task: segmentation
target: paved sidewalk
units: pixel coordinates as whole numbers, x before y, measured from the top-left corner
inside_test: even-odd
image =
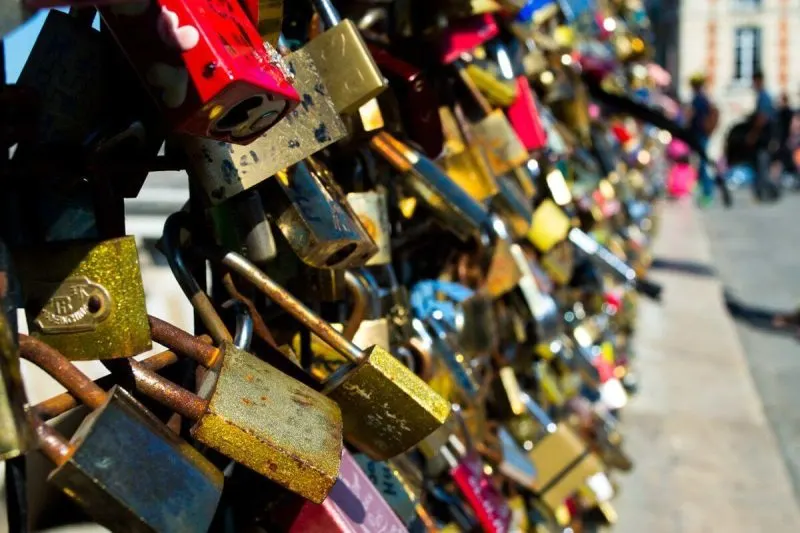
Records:
[[[664,301],[659,305],[642,299],[636,346],[642,393],[627,407],[623,415],[627,450],[636,460],[636,471],[621,479],[621,493],[616,503],[620,518],[616,533],[701,533],[706,532],[779,533],[800,531],[800,514],[778,444],[765,418],[763,406],[754,386],[737,332],[723,305],[721,282],[712,275],[691,274],[677,270],[654,270],[652,277],[664,285]],[[670,262],[713,266],[708,241],[701,218],[690,204],[665,204],[653,256]]]

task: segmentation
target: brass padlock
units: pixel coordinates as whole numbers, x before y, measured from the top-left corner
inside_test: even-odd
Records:
[[[487,160],[486,156],[478,143],[469,138],[470,133],[465,129],[469,127],[465,122],[459,120],[460,108],[453,110],[446,106],[438,108],[444,136],[444,148],[441,156],[437,158],[437,162],[449,177],[477,201],[483,203],[498,194],[498,185]]]
[[[208,530],[222,492],[223,474],[206,458],[164,425],[127,392],[116,385],[108,394],[83,374],[56,350],[31,337],[20,336],[20,355],[47,372],[92,410],[68,442],[52,428],[43,422],[31,411],[30,416],[41,450],[58,467],[47,476],[49,480],[82,507],[97,522],[113,530],[123,527],[129,531],[182,531],[202,533]]]
[[[134,356],[151,349],[144,290],[135,239],[131,236],[96,242],[61,242],[28,249],[20,249],[13,252],[26,300],[25,309],[31,335],[66,353],[72,360],[108,359]]]
[[[429,159],[407,145],[396,139],[386,132],[381,132],[371,139],[370,146],[403,176],[406,188],[429,207],[437,220],[460,239],[465,240],[479,233],[488,220],[488,211],[481,203],[477,202]]]
[[[507,118],[501,110],[492,108],[482,95],[467,73],[466,68],[462,61],[457,60],[454,64],[461,79],[475,105],[475,118],[472,124],[477,142],[484,148],[491,168],[496,176],[511,171],[515,167],[522,165],[529,159],[528,153]]]
[[[302,97],[300,105],[250,145],[244,146],[195,137],[182,137],[181,144],[186,153],[191,177],[200,181],[211,203],[219,203],[259,184],[279,171],[297,163],[346,136],[347,132],[332,99],[329,85],[321,78],[314,63],[304,47],[284,57],[288,67],[295,75],[295,86]]]
[[[341,18],[330,0],[312,0],[313,5],[327,29],[304,46],[303,50],[307,52],[317,66],[321,80],[325,81],[338,112],[344,114],[354,113],[385,90],[388,85],[355,24],[350,20]]]
[[[488,70],[474,63],[470,63],[465,68],[466,74],[477,88],[492,105],[503,107],[508,107],[513,103],[517,96],[517,91],[514,85],[500,80]]]
[[[281,372],[230,342],[225,342],[218,348],[204,344],[189,334],[160,320],[151,317],[154,341],[191,357],[210,370],[206,377],[212,383],[201,383],[199,389],[208,393],[201,398],[163,378],[134,360],[129,361],[138,391],[164,404],[195,423],[191,429],[192,436],[199,441],[303,497],[318,503],[325,499],[336,481],[342,450],[342,421],[339,408],[333,401]]]
[[[509,427],[520,444],[529,452],[529,456],[536,467],[538,473],[536,491],[542,501],[553,511],[568,497],[577,491],[591,476],[603,472],[605,467],[602,462],[565,423],[556,424],[526,393],[522,393],[521,398],[526,407],[527,414],[511,421]]]
[[[279,191],[271,199],[273,203],[268,208],[277,226],[299,258],[308,265],[317,268],[333,268],[340,269],[365,265],[378,251],[377,246],[352,209],[328,168],[314,158],[309,158],[286,171],[279,172],[275,181],[268,185],[274,185],[282,191],[282,196]]]
[[[6,313],[4,309],[0,313],[0,461],[11,459],[21,455],[27,451],[33,442],[33,437],[26,419],[24,407],[27,402],[20,369],[18,348],[14,340],[14,332],[7,318]],[[5,299],[3,283],[9,283],[8,277],[4,281],[0,281],[0,299]],[[6,272],[0,272],[0,276],[5,277]]]
[[[215,249],[213,256],[223,265],[249,281],[303,325],[348,359],[348,364],[325,380],[323,391],[342,406],[345,436],[358,449],[376,459],[388,459],[406,451],[444,423],[450,411],[450,404],[401,363],[389,352],[377,345],[362,351],[246,259],[235,253]]]

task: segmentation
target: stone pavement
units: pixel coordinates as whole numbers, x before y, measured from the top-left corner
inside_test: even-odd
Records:
[[[660,304],[642,300],[636,345],[642,390],[623,413],[626,447],[637,463],[635,471],[620,479],[621,493],[615,503],[620,518],[616,533],[800,532],[800,513],[779,445],[765,416],[764,408],[754,385],[736,328],[724,307],[721,282],[713,274],[689,273],[679,267],[708,266],[713,269],[709,241],[700,216],[689,203],[664,205],[653,256],[677,267],[671,270],[654,270],[651,277],[664,285],[664,301]]]

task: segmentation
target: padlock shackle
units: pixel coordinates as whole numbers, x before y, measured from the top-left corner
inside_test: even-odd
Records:
[[[248,281],[322,340],[353,363],[359,363],[363,358],[363,353],[357,346],[343,336],[326,321],[317,315],[300,301],[269,277],[255,265],[239,254],[215,248],[209,249],[204,247],[202,250],[222,264]]]
[[[198,421],[205,415],[208,405],[208,401],[203,399],[198,396],[168,380],[134,360],[130,358],[129,363],[134,378],[137,391],[157,401],[171,410],[193,421]]]
[[[19,334],[20,357],[28,360],[46,372],[75,396],[84,404],[92,410],[97,409],[104,405],[108,398],[108,394],[75,366],[60,352],[41,341],[27,335]]]
[[[189,227],[189,212],[179,211],[169,216],[165,223],[161,242],[161,246],[166,257],[171,270],[181,288],[214,340],[219,345],[233,340],[232,336],[214,307],[209,297],[201,288],[198,283],[185,264],[182,251],[181,240],[181,230]]]
[[[370,141],[370,146],[379,154],[393,167],[399,172],[406,173],[412,171],[414,161],[411,157],[414,152],[402,152],[398,150],[387,133],[381,132],[374,136]]]
[[[469,93],[475,103],[479,108],[484,118],[492,113],[493,110],[490,104],[483,95],[475,83],[467,72],[465,63],[460,59],[456,59],[453,64],[463,84]]]
[[[342,334],[347,340],[352,341],[366,315],[367,303],[370,299],[370,292],[368,288],[359,277],[352,272],[347,270],[344,275],[346,286],[353,298],[353,309],[344,326]]]
[[[148,315],[148,319],[151,330],[152,339],[157,342],[175,351],[185,355],[193,359],[206,368],[212,368],[218,363],[221,353],[219,348],[205,344],[201,338],[190,334],[171,324],[156,317]]]
[[[59,467],[68,462],[75,452],[75,447],[70,443],[52,427],[43,422],[37,415],[30,413],[29,418],[30,422],[33,427],[39,448],[44,455],[54,464]]]

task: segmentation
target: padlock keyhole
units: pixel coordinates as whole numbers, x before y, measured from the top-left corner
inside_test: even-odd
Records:
[[[253,96],[242,101],[237,104],[224,115],[217,123],[217,129],[222,130],[231,130],[251,119],[250,115],[251,111],[261,106],[263,101],[263,96]]]
[[[101,312],[103,308],[103,302],[101,297],[95,294],[90,296],[87,303],[87,309],[89,313],[95,315]]]
[[[358,245],[354,243],[350,243],[334,254],[327,259],[326,263],[325,263],[327,267],[332,267],[340,263],[346,259],[354,252]]]

